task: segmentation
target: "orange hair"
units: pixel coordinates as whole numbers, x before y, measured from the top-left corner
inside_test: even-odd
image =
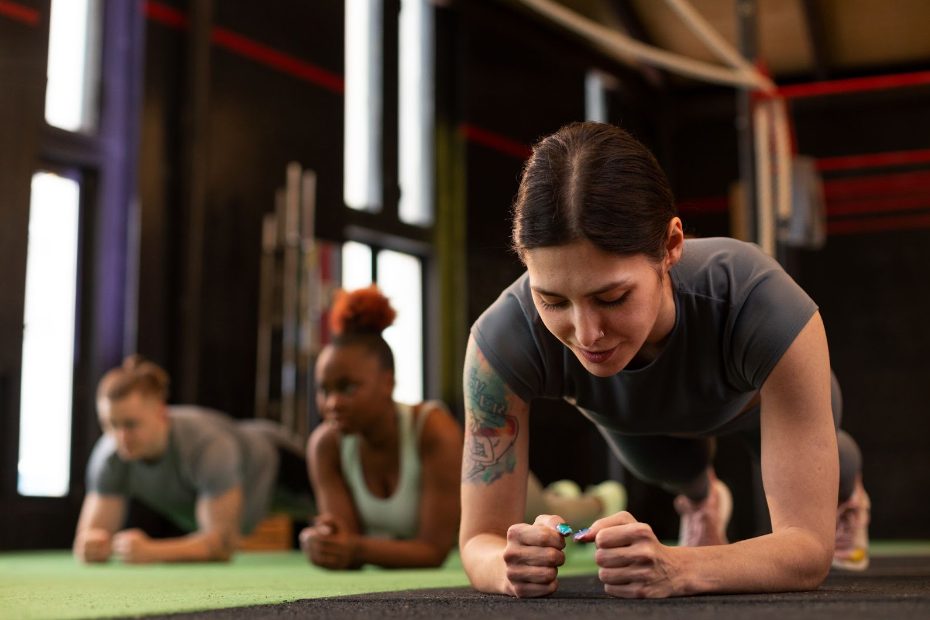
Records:
[[[375,284],[368,287],[348,292],[344,290],[338,290],[330,312],[330,325],[333,332],[336,336],[352,333],[370,333],[379,334],[389,326],[393,324],[396,314],[389,301]]]

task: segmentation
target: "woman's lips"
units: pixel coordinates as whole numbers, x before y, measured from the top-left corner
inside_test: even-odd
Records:
[[[582,355],[588,362],[598,364],[603,363],[609,359],[617,347],[614,347],[606,350],[596,351],[591,351],[584,349],[578,349]]]

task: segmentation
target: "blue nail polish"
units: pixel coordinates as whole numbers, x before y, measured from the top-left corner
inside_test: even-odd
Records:
[[[573,539],[577,541],[587,534],[589,530],[589,528],[583,528],[575,533],[573,537]]]
[[[573,529],[567,523],[561,523],[556,526],[557,531],[563,536],[568,536],[573,533]]]

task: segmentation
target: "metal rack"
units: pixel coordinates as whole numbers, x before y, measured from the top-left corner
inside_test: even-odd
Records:
[[[312,374],[313,363],[325,340],[325,312],[333,286],[329,277],[332,258],[336,254],[330,244],[317,242],[314,236],[314,220],[316,208],[316,173],[293,162],[287,165],[285,186],[275,193],[275,212],[266,214],[263,219],[255,395],[255,417],[275,420],[302,438],[307,438],[315,410]]]

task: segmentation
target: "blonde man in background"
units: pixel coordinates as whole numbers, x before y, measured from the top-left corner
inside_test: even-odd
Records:
[[[87,469],[87,495],[83,503],[73,547],[75,557],[85,562],[103,562],[114,556],[128,563],[187,561],[228,561],[235,551],[240,534],[248,534],[267,513],[278,490],[303,500],[309,512],[312,496],[300,444],[283,429],[268,421],[252,420],[236,421],[221,413],[193,405],[171,406],[167,404],[169,377],[163,369],[139,356],[130,356],[120,367],[107,371],[97,387],[98,418],[104,433],[94,448]],[[181,535],[155,539],[139,528],[123,529],[131,501],[139,504],[166,519]]]

